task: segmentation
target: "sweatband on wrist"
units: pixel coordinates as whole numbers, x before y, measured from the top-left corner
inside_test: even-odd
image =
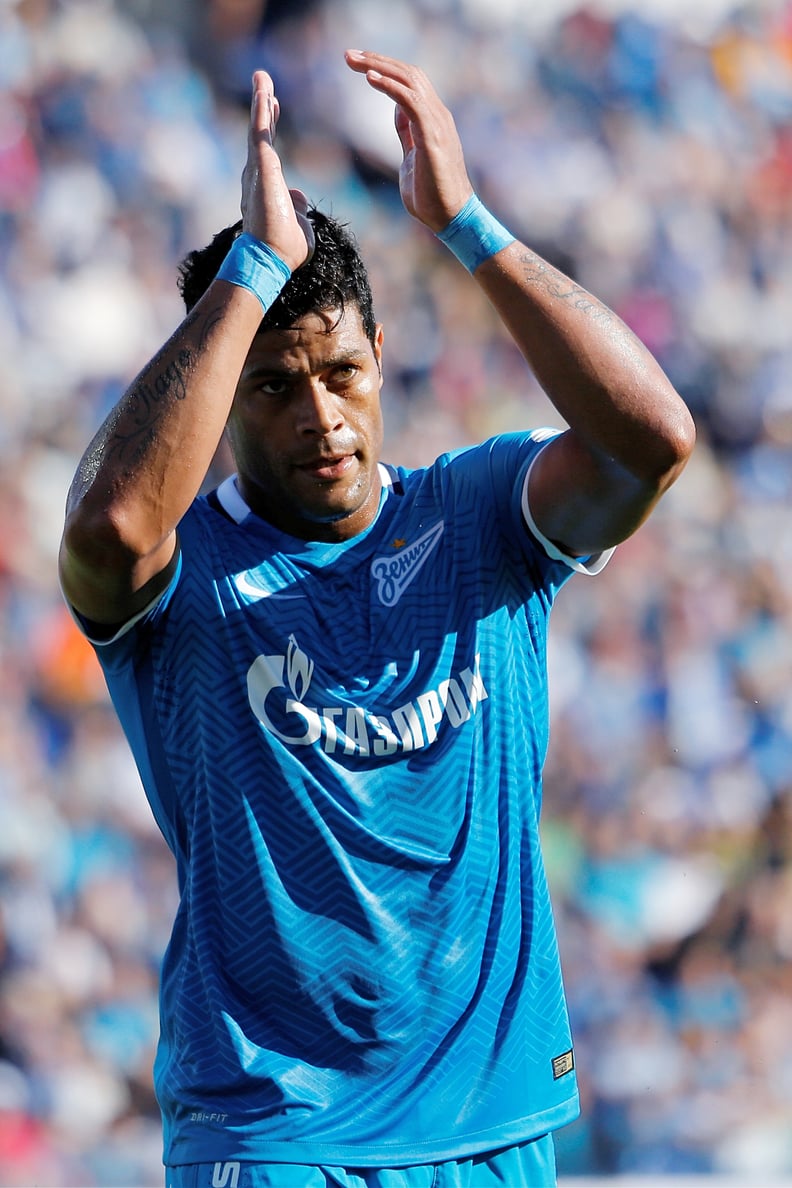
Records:
[[[437,234],[437,238],[447,246],[472,275],[480,264],[514,241],[515,237],[490,213],[474,193],[453,219]]]
[[[292,272],[282,259],[266,244],[243,231],[234,241],[217,274],[217,278],[247,289],[258,298],[265,314],[271,306],[290,277]]]

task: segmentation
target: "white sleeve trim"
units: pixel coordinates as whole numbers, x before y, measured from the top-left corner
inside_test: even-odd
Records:
[[[100,638],[93,637],[86,629],[86,622],[64,595],[67,608],[81,633],[89,643],[98,648],[102,648],[118,641],[141,619],[151,611],[161,599],[168,588],[159,594],[142,610],[121,625],[119,629],[112,636]]]
[[[585,558],[569,556],[560,549],[539,530],[530,511],[528,495],[528,488],[531,471],[542,449],[536,453],[529,466],[524,479],[521,495],[521,508],[523,517],[527,527],[551,559],[560,561],[576,572],[590,576],[600,573],[613,555],[615,548],[611,548]],[[531,433],[532,440],[542,443],[542,447],[559,434],[559,430],[544,428]]]

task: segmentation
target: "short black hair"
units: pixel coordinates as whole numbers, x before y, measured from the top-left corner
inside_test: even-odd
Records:
[[[356,241],[346,225],[313,207],[307,213],[314,229],[315,247],[312,258],[294,272],[262,320],[261,330],[286,329],[307,313],[338,309],[342,312],[350,301],[358,307],[365,332],[373,346],[377,335],[370,281]],[[179,265],[178,286],[188,313],[210,286],[235,239],[242,232],[242,221],[219,231],[208,246],[191,251]]]

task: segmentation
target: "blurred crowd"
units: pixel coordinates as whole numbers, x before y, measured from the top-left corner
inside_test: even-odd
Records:
[[[513,3],[497,0],[0,0],[0,1188],[160,1185],[160,1122],[151,1087],[158,969],[176,900],[173,864],[156,830],[91,652],[76,633],[58,593],[55,562],[66,490],[78,458],[104,414],[182,316],[175,280],[179,259],[237,218],[251,70],[260,65],[272,72],[283,109],[278,141],[290,181],[354,228],[370,267],[378,318],[385,323],[387,457],[410,466],[502,430],[560,423],[463,269],[401,210],[396,180],[399,152],[389,105],[343,67],[344,46],[371,46],[424,65],[456,116],[477,190],[505,224],[618,311],[655,353],[695,414],[700,440],[690,467],[653,517],[595,579],[574,578],[555,607],[550,655],[552,729],[543,826],[575,1034],[584,1116],[557,1139],[561,1175],[718,1172],[764,1180],[792,1172],[792,3],[755,1],[739,5]],[[221,449],[207,484],[229,465]]]

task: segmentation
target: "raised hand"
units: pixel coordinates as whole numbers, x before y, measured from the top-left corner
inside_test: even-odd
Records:
[[[306,215],[308,204],[305,194],[298,190],[290,190],[286,185],[280,159],[274,147],[275,132],[280,111],[270,75],[263,70],[254,72],[247,159],[243,172],[241,207],[244,230],[269,245],[293,271],[309,258],[314,247],[313,229]]]
[[[345,59],[352,70],[364,74],[372,88],[388,96],[395,102],[395,126],[404,153],[399,176],[401,198],[407,211],[434,231],[441,230],[459,211],[474,191],[467,173],[462,147],[452,114],[441,100],[424,71],[418,67],[369,51],[347,50]]]

